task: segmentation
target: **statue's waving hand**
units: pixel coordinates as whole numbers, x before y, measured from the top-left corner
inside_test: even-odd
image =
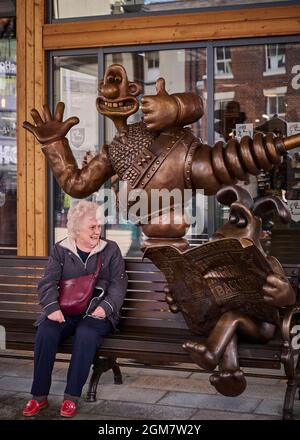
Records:
[[[40,114],[35,108],[31,110],[31,115],[36,125],[33,125],[27,121],[23,122],[23,127],[29,131],[35,136],[39,143],[43,144],[47,144],[55,141],[64,138],[70,129],[75,125],[79,123],[79,119],[76,117],[71,117],[64,121],[63,120],[63,115],[65,107],[64,102],[58,102],[55,112],[54,116],[52,116],[48,105],[43,105],[43,112],[44,120]]]

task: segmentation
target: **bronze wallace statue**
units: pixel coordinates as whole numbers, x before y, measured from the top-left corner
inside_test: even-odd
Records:
[[[72,117],[63,122],[64,103],[58,103],[53,117],[47,105],[43,108],[44,120],[35,108],[31,112],[35,126],[26,121],[23,126],[34,134],[43,147],[44,152],[60,187],[67,193],[76,198],[84,198],[96,191],[114,174],[128,183],[128,190],[142,187],[149,195],[152,189],[203,189],[206,195],[215,194],[223,186],[247,180],[249,174],[258,174],[261,169],[268,170],[281,161],[281,156],[287,149],[300,145],[300,135],[291,136],[283,140],[271,133],[265,136],[259,133],[252,139],[246,135],[239,144],[234,138],[225,145],[218,141],[213,148],[204,144],[185,126],[198,120],[203,114],[203,106],[201,98],[193,93],[178,93],[170,95],[165,91],[165,81],[161,78],[156,81],[157,95],[142,97],[143,121],[128,125],[127,118],[138,110],[139,105],[137,97],[142,90],[138,82],[129,82],[124,67],[116,64],[107,68],[104,78],[99,84],[99,96],[95,104],[99,112],[113,121],[117,130],[117,134],[110,145],[105,145],[102,149],[87,165],[80,169],[77,164],[65,136],[72,127],[79,122],[78,117]],[[187,228],[186,222],[177,220],[167,224],[142,224],[144,234],[149,237],[176,239],[184,236]]]
[[[218,194],[220,202],[231,206],[231,215],[228,223],[215,234],[214,241],[230,238],[244,239],[254,244],[268,268],[266,279],[261,282],[262,298],[258,296],[256,309],[254,300],[249,304],[238,301],[233,308],[226,308],[222,302],[214,301],[204,295],[202,275],[192,273],[187,283],[185,269],[178,264],[176,278],[170,271],[166,274],[170,289],[167,300],[173,312],[181,311],[194,334],[207,334],[208,338],[206,343],[187,341],[184,348],[201,367],[212,370],[218,365],[220,370],[211,377],[211,381],[222,394],[229,395],[238,395],[244,390],[246,383],[238,364],[236,339],[239,332],[257,340],[266,341],[272,338],[278,321],[278,307],[291,304],[295,301],[294,293],[286,278],[278,261],[265,256],[260,245],[261,219],[265,213],[276,209],[283,221],[287,220],[288,215],[282,202],[270,198],[254,205],[251,198],[234,185],[240,180],[247,181],[249,174],[256,175],[263,169],[268,171],[281,161],[281,156],[289,149],[300,146],[300,134],[283,139],[272,134],[256,134],[252,140],[249,136],[243,137],[240,142],[231,138],[227,143],[217,142],[213,147],[203,144],[186,126],[198,120],[203,114],[202,98],[192,93],[167,94],[164,81],[161,77],[156,83],[157,95],[143,97],[141,109],[144,115],[140,122],[128,125],[127,118],[138,111],[139,105],[137,97],[142,91],[138,82],[129,82],[125,69],[120,65],[114,64],[107,68],[104,78],[99,84],[99,95],[96,101],[97,111],[112,120],[117,130],[117,134],[109,145],[104,145],[99,154],[79,169],[65,135],[79,120],[75,116],[63,121],[64,103],[58,103],[53,116],[48,106],[44,105],[43,118],[35,108],[31,113],[35,126],[26,121],[23,126],[37,138],[59,184],[65,192],[76,198],[84,198],[96,191],[110,178],[115,175],[128,183],[127,190],[142,189],[149,195],[153,189],[203,190],[206,195]],[[187,244],[182,239],[188,227],[184,219],[176,219],[175,208],[171,205],[170,223],[141,224],[144,234],[151,239],[155,238],[159,246],[147,248],[146,253],[164,272],[163,255],[167,248],[169,253],[165,258],[175,261]],[[197,248],[187,251],[186,258],[197,257]],[[230,270],[224,262],[224,275],[230,274]],[[157,217],[164,215],[158,208]],[[236,242],[225,242],[236,246]],[[238,271],[238,264],[232,270]],[[152,213],[149,205],[149,218]],[[228,297],[228,288],[225,293]],[[234,287],[232,280],[230,286]]]

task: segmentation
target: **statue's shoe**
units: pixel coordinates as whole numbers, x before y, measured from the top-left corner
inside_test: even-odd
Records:
[[[247,383],[243,372],[239,369],[232,371],[227,371],[217,372],[211,375],[210,380],[211,384],[215,387],[218,392],[225,396],[229,396],[234,397],[240,395],[246,389]]]

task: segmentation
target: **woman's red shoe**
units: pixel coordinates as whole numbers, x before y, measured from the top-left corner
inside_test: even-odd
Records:
[[[41,411],[39,410],[45,409],[47,408],[49,404],[47,399],[43,400],[44,401],[39,402],[36,400],[29,400],[23,410],[23,415],[27,417],[30,417],[35,415],[39,413]]]
[[[77,408],[77,404],[74,402],[70,400],[64,400],[60,408],[60,415],[63,417],[72,417],[76,414]]]

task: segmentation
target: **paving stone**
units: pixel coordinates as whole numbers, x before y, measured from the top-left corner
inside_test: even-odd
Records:
[[[32,361],[20,359],[11,359],[1,358],[0,367],[0,376],[11,375],[11,376],[15,376],[22,375],[22,371],[24,371],[27,377],[30,373],[32,377],[32,368],[31,366],[33,365]]]
[[[176,406],[202,408],[206,409],[232,411],[243,412],[247,412],[252,413],[257,407],[261,401],[261,399],[248,398],[236,397],[227,397],[220,395],[214,395],[190,393],[170,392],[157,403],[162,404]]]
[[[156,403],[159,400],[166,394],[166,391],[156,390],[152,390],[150,389],[146,391],[144,389],[132,387],[127,385],[103,385],[98,393],[99,398],[103,400],[118,400],[126,402]]]
[[[0,389],[9,391],[24,392],[30,392],[31,387],[32,383],[32,379],[28,378],[9,376],[5,376],[0,379]],[[52,381],[51,389],[50,390],[50,394],[55,394],[62,395],[64,391],[65,387],[65,382],[61,381]]]
[[[138,404],[129,402],[111,401],[105,401],[94,407],[92,411],[96,414],[98,413],[106,416],[109,418],[117,415],[121,417],[128,418],[133,420],[137,419],[169,420],[189,420],[195,413],[195,409],[189,408],[183,408],[172,406],[165,406],[157,404],[148,404],[142,403]]]
[[[147,368],[129,367],[124,367],[120,366],[121,372],[123,374],[125,373],[130,375],[130,376],[134,375],[161,376],[180,377],[185,378],[189,377],[194,373],[187,371],[170,370],[160,369]]]
[[[255,384],[272,385],[276,385],[281,383],[280,379],[272,378],[273,379],[268,378],[268,379],[260,377],[258,377],[246,376],[246,380],[248,384]]]
[[[273,376],[276,375],[278,376],[283,375],[284,377],[284,368],[282,367],[279,369],[268,369],[254,368],[244,367],[242,368],[245,373],[262,374]],[[267,380],[269,379],[264,379]]]
[[[0,390],[0,401],[1,405],[3,405],[5,401],[15,395],[17,394],[15,393],[17,392],[13,391]]]
[[[30,391],[32,380],[33,379],[11,376],[3,376],[0,380],[0,389],[2,390],[11,391],[22,392],[26,392]]]
[[[190,379],[201,380],[201,381],[205,381],[209,382],[209,378],[212,373],[213,372],[204,373],[203,371],[202,373],[200,369],[199,368],[199,372],[195,372],[191,374]]]
[[[243,413],[231,412],[227,411],[223,411],[207,410],[202,409],[192,416],[190,420],[273,420],[280,419],[280,417],[267,415],[262,415]]]
[[[131,386],[137,387],[155,389],[173,391],[181,391],[210,394],[216,394],[215,388],[207,381],[188,378],[187,379],[183,378],[160,376],[155,377],[153,376],[143,376],[145,375],[137,377],[132,383]]]
[[[282,415],[283,403],[283,399],[279,400],[280,399],[264,399],[260,404],[255,410],[254,412],[257,414],[279,415],[281,416]],[[299,400],[295,400],[294,411],[295,417],[300,418],[300,404]]]
[[[10,418],[25,419],[22,414],[22,410],[25,405],[27,401],[31,399],[31,395],[28,393],[14,393],[7,397],[1,406],[0,419]],[[56,396],[50,395],[48,398],[49,402],[49,406],[46,410],[42,411],[38,415],[33,418],[37,419],[60,419],[59,410],[60,406],[62,402],[62,396]],[[85,402],[82,398],[79,403],[78,412],[82,417],[93,409],[93,406],[97,405],[102,402],[101,400],[94,403]]]
[[[17,377],[30,378],[32,381],[33,375],[33,366],[30,362],[29,364],[18,365],[13,367],[11,366],[6,366],[5,371],[2,371],[1,377],[8,376],[13,377]]]
[[[246,376],[247,383],[250,384],[250,383],[259,384],[259,383],[264,384],[274,385],[280,383],[280,379],[276,378],[267,378],[269,379],[258,377]],[[195,372],[191,374],[190,379],[196,379],[205,381],[209,382],[209,378],[212,373],[207,373]],[[242,368],[243,372],[244,371],[246,369]],[[279,374],[280,376],[280,371]]]
[[[95,402],[86,402],[84,399],[84,394],[83,392],[83,397],[79,400],[78,411],[80,413],[89,413],[93,408],[93,407],[102,402],[102,400],[98,400]],[[62,402],[63,398],[62,396],[49,395],[49,405],[51,408],[55,408],[56,413],[58,411]]]
[[[108,418],[107,416],[96,414],[85,414],[77,413],[73,418],[72,420],[131,420],[133,419],[115,416]]]
[[[246,390],[244,392],[241,396],[242,398],[252,397],[264,399],[266,396],[271,399],[281,399],[283,400],[284,398],[286,387],[285,385],[279,383],[274,385],[254,383],[248,383],[247,386]]]
[[[83,420],[127,420],[143,419],[164,420],[205,420],[240,419],[245,420],[280,419],[283,403],[283,398],[287,380],[247,377],[248,387],[242,395],[236,398],[229,398],[219,395],[209,383],[209,374],[200,372],[183,371],[130,367],[121,367],[124,385],[114,385],[112,371],[105,372],[101,377],[97,395],[99,400],[90,404],[81,399],[78,411],[74,419]],[[32,381],[33,363],[30,359],[1,359],[0,370],[0,419],[23,419],[22,408],[31,397],[29,393]],[[36,419],[49,420],[60,419],[59,409],[66,384],[68,362],[57,361],[52,374],[53,379],[49,397],[50,407],[35,417]],[[300,403],[297,399],[295,406],[296,419],[300,420]],[[262,373],[262,369],[252,369],[243,369],[252,373]],[[281,375],[280,371],[269,370],[271,374]],[[88,380],[83,391],[84,396],[88,387]]]

